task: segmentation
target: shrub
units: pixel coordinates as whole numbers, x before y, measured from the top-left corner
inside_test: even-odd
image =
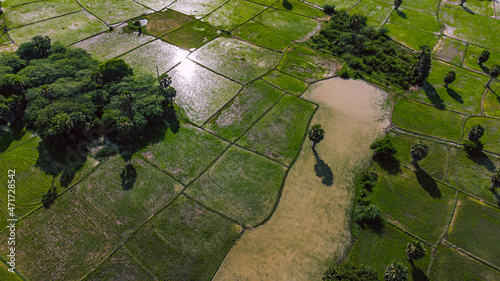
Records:
[[[371,268],[367,266],[363,265],[358,266],[351,263],[346,263],[336,267],[332,267],[327,270],[324,274],[322,281],[338,281],[342,280],[359,281],[378,281],[377,272]]]
[[[417,260],[424,257],[425,255],[425,250],[423,246],[422,242],[418,241],[413,241],[412,243],[408,243],[407,246],[406,253],[409,260]]]
[[[500,65],[496,65],[492,66],[492,67],[490,71],[490,75],[493,77],[496,77],[500,75]]]
[[[325,4],[323,7],[324,12],[328,15],[332,15],[335,11],[335,5],[331,4]]]
[[[355,212],[354,220],[358,223],[362,224],[365,223],[369,225],[376,224],[382,221],[382,214],[380,209],[378,206],[371,204],[368,205],[363,207],[358,207]]]
[[[489,59],[490,53],[488,50],[484,50],[478,58],[478,62],[476,62],[480,65],[481,65]]]
[[[378,176],[376,173],[372,172],[366,172],[362,173],[359,179],[359,181],[362,187],[366,189],[371,190],[376,184],[378,177]]]
[[[114,155],[119,153],[119,151],[117,147],[113,145],[105,145],[105,146],[98,150],[96,154],[95,153],[96,158],[100,159],[101,158],[106,158]]]
[[[387,266],[384,277],[386,281],[404,281],[408,280],[408,269],[402,264],[397,262],[393,262]]]
[[[465,140],[463,143],[464,149],[467,153],[472,154],[476,154],[481,152],[484,146],[480,140],[474,142],[469,140]]]
[[[369,192],[365,189],[361,189],[357,191],[357,192],[355,200],[356,200],[356,204],[360,206],[367,206],[371,204],[371,201]]]
[[[387,159],[393,157],[393,156],[397,151],[394,145],[392,144],[390,135],[389,137],[387,134],[384,138],[380,138],[375,141],[370,145],[370,149],[375,151],[374,152],[376,157],[382,157],[383,159]]]

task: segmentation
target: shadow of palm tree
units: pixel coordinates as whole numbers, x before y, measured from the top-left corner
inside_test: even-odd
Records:
[[[494,195],[497,202],[498,207],[500,208],[500,195],[495,191],[497,190],[494,190],[492,191]]]
[[[426,81],[424,81],[423,84],[423,89],[431,103],[437,108],[442,110],[446,107],[443,100],[441,98],[434,87],[429,83]]]
[[[396,11],[399,16],[405,19],[407,19],[407,15],[403,12],[399,10]]]
[[[480,153],[471,154],[467,154],[467,157],[471,160],[478,165],[484,166],[489,172],[491,172],[495,171],[496,167],[495,165],[484,152],[478,152]]]
[[[462,6],[463,10],[473,15],[475,15],[475,12],[474,12],[468,8],[464,6]]]
[[[463,104],[463,100],[461,96],[462,95],[460,95],[455,91],[453,89],[447,88],[447,91],[448,95],[456,101],[460,103],[461,104]]]
[[[331,169],[328,164],[327,164],[321,159],[315,149],[313,151],[316,161],[314,168],[315,171],[317,176],[322,179],[322,184],[326,185],[327,186],[332,186],[334,181],[334,176]]]
[[[293,5],[287,0],[283,0],[283,7],[287,10],[291,10],[293,9]]]
[[[392,175],[394,175],[398,174],[402,172],[401,167],[400,161],[393,156],[392,155],[388,157],[382,157],[379,155],[375,155],[371,158],[376,162],[377,162],[379,166],[387,172]]]
[[[42,203],[44,208],[48,209],[54,202],[57,196],[57,191],[55,186],[54,185],[55,178],[54,176],[51,188],[47,191],[47,193],[42,196],[41,203]]]
[[[437,184],[435,180],[424,170],[420,168],[415,171],[415,174],[418,182],[422,187],[431,197],[436,198],[441,198],[442,196]]]
[[[130,163],[128,163],[122,171],[121,175],[120,173],[120,177],[122,180],[121,185],[124,190],[128,190],[132,189],[136,181],[137,177],[137,171],[134,166]]]
[[[412,267],[411,274],[414,281],[429,281],[429,279],[426,275],[422,269],[415,266],[413,260],[411,260],[409,261]]]

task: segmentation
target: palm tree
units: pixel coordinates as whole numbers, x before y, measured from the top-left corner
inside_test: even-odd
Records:
[[[312,148],[313,150],[315,149],[315,145],[321,141],[324,137],[325,132],[319,124],[314,124],[309,131],[308,135],[310,140],[313,142]]]
[[[407,281],[408,279],[408,270],[403,264],[396,262],[393,261],[392,263],[388,265],[385,272],[384,279],[387,281]]]
[[[411,152],[411,156],[414,162],[420,161],[421,160],[427,156],[428,152],[428,145],[427,145],[421,141],[418,142],[412,145],[410,152]]]
[[[447,89],[448,85],[449,84],[456,80],[456,75],[455,71],[451,71],[447,73],[444,78],[445,86]]]
[[[492,184],[490,188],[493,191],[496,189],[494,188],[500,185],[500,169],[496,169],[491,176],[491,180]]]
[[[395,8],[393,9],[397,10],[401,4],[402,4],[403,0],[394,0],[394,4]]]
[[[408,243],[407,246],[406,252],[407,256],[410,261],[417,260],[425,256],[425,250],[423,246],[422,242],[418,241],[413,241],[412,243]]]
[[[480,65],[481,65],[489,59],[490,53],[488,50],[484,50],[478,58],[478,60],[477,64]]]

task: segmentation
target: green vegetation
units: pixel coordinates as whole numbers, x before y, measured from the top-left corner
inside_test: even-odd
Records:
[[[393,8],[391,5],[380,1],[369,0],[365,1],[362,1],[356,5],[353,9],[349,11],[352,14],[361,14],[367,17],[367,25],[377,28],[382,25]]]
[[[131,0],[110,0],[102,1],[86,0],[82,0],[78,2],[80,2],[83,7],[98,17],[103,20],[108,24],[113,24],[121,22],[142,14],[152,13],[153,11]]]
[[[484,73],[488,74],[492,66],[496,64],[500,64],[500,52],[491,51],[488,60],[481,65],[477,64],[479,57],[484,50],[485,49],[472,45],[467,46],[467,50],[464,62],[464,66],[470,69],[476,70]]]
[[[317,143],[319,143],[324,138],[325,132],[321,126],[320,124],[316,124],[312,126],[308,133],[309,140],[313,143],[312,147],[313,151]]]
[[[368,266],[363,265],[357,266],[351,263],[344,263],[337,267],[332,267],[327,270],[324,274],[322,281],[334,281],[351,280],[358,281],[356,280],[371,281],[378,281],[377,273]]]
[[[308,4],[298,0],[286,0],[282,1],[277,1],[272,7],[277,9],[284,10],[294,13],[309,17],[316,18],[322,17],[324,15],[323,11],[320,10]]]
[[[153,280],[137,263],[130,255],[127,251],[122,248],[114,253],[109,257],[97,268],[83,280],[96,280],[100,281],[117,280],[131,281],[136,280]]]
[[[217,28],[224,30],[229,31],[248,21],[250,19],[254,17],[265,9],[263,6],[246,1],[242,0],[236,0],[228,2],[223,6],[201,20]]]
[[[384,279],[387,281],[407,281],[408,279],[408,271],[407,267],[400,263],[396,262],[391,262],[387,267],[384,275]]]
[[[455,65],[461,66],[464,59],[464,57],[466,46],[464,42],[447,37],[441,37],[435,49],[435,55],[441,59]],[[469,54],[470,48],[475,47],[471,45],[467,47],[467,53]]]
[[[407,246],[406,253],[409,260],[417,260],[423,258],[425,255],[425,251],[423,243],[419,241],[413,241],[412,243],[408,243]]]
[[[434,33],[439,33],[440,29],[439,25],[435,16],[408,9],[399,9],[399,10],[391,14],[390,19],[389,17],[390,22],[399,24],[417,29],[423,31]]]
[[[398,42],[412,49],[417,50],[422,45],[426,45],[432,48],[436,45],[437,41],[437,36],[433,34],[404,26],[398,24],[388,23],[383,26],[387,29],[387,35]]]
[[[80,11],[81,7],[75,1],[69,0],[49,0],[47,1],[30,3],[25,5],[16,6],[5,11],[4,16],[6,20],[5,24],[10,28],[21,26],[55,17],[71,13]]]
[[[248,41],[260,46],[276,50],[283,50],[291,44],[292,40],[286,38],[265,26],[256,22],[249,21],[235,29],[231,34],[240,38],[246,41]]]
[[[188,50],[192,48],[197,48],[203,45],[217,36],[218,32],[217,30],[201,22],[195,21],[195,22],[186,26],[176,30],[161,38],[166,41]]]
[[[280,10],[276,9],[268,9],[256,17],[255,21],[264,25],[275,31],[285,37],[292,40],[298,41],[302,41],[307,39],[319,29],[320,25],[316,20],[302,16]]]
[[[146,26],[143,31],[151,35],[156,37],[160,37],[171,32],[189,24],[194,22],[193,19],[181,13],[168,9],[170,10],[162,11],[150,14],[144,17],[148,21]]]
[[[500,138],[500,120],[484,117],[470,117],[467,121],[464,127],[464,139],[468,139],[471,141],[478,141],[480,137],[484,145],[484,150],[496,153],[500,153]]]
[[[282,72],[274,70],[264,76],[262,79],[272,84],[277,87],[294,95],[299,96],[308,88],[308,83],[302,81],[294,77]]]

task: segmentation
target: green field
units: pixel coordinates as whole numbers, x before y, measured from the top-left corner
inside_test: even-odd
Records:
[[[161,38],[167,41],[185,49],[191,50],[193,48],[197,48],[203,45],[211,40],[216,37],[219,32],[214,28],[200,22],[196,21],[191,24],[170,33]]]
[[[462,66],[464,61],[464,57],[466,46],[464,42],[444,36],[440,40],[436,46],[434,53],[437,57],[450,63],[455,65]],[[468,46],[467,51],[472,47],[474,46]]]
[[[298,96],[302,94],[308,87],[308,83],[302,81],[294,77],[279,71],[275,70],[270,72],[263,77],[264,80],[285,91]]]
[[[206,17],[201,20],[221,30],[231,30],[246,22],[260,13],[265,9],[265,7],[243,0],[231,0],[221,8],[220,8]]]
[[[431,33],[425,32],[412,28],[407,27],[399,24],[388,23],[383,26],[389,30],[388,34],[391,38],[400,43],[406,46],[415,50],[419,50],[420,45],[427,45],[432,49],[437,42],[437,37]]]
[[[253,20],[264,25],[275,31],[286,38],[296,41],[304,41],[318,31],[320,26],[316,20],[288,12],[278,9],[268,9],[259,15]]]
[[[484,110],[487,115],[491,116],[500,117],[500,83],[496,82],[490,84],[490,88],[486,94],[484,101]]]
[[[491,67],[496,64],[500,64],[500,52],[489,50],[490,54],[489,58],[486,62],[481,65],[477,65],[478,58],[482,52],[487,49],[472,45],[469,45],[465,56],[464,65],[465,67],[482,72],[488,74]]]
[[[282,50],[289,46],[292,42],[292,40],[286,38],[265,26],[259,23],[253,21],[249,21],[235,29],[232,33],[232,35],[236,36],[246,41],[248,41],[260,46],[276,50]]]
[[[379,1],[369,0],[365,0],[357,4],[354,8],[350,10],[350,13],[366,15],[368,19],[367,21],[368,25],[372,26],[376,28],[380,27],[388,17],[391,13],[393,9],[392,5]]]

